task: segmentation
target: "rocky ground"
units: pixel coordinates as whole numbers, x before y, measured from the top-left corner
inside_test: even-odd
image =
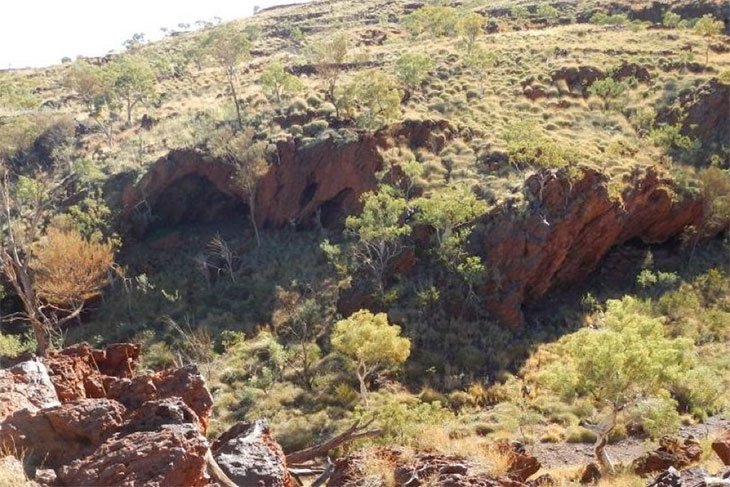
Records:
[[[212,398],[195,366],[136,376],[140,347],[132,344],[118,344],[101,351],[82,344],[54,352],[42,360],[32,358],[0,371],[0,403],[3,407],[0,425],[0,448],[6,452],[20,452],[35,485],[52,486],[243,486],[291,487],[300,483],[299,476],[322,472],[312,486],[326,481],[329,487],[365,485],[375,460],[381,469],[391,469],[395,487],[413,485],[507,487],[559,485],[549,474],[535,475],[543,469],[583,465],[591,461],[590,447],[569,445],[538,445],[527,448],[519,444],[495,443],[491,454],[493,469],[458,456],[414,451],[398,447],[375,447],[342,457],[325,467],[306,468],[292,461],[308,460],[310,466],[317,465],[310,450],[285,456],[264,418],[253,423],[239,423],[212,441],[205,437],[211,414]],[[671,467],[684,468],[699,460],[702,451],[699,442],[663,439],[658,449],[638,456],[631,465],[640,474],[657,474]],[[709,419],[703,427],[685,427],[678,433],[682,437],[727,429],[729,420],[718,417]],[[638,443],[624,441],[608,449],[622,463],[641,453]],[[730,464],[730,429],[712,445],[714,450],[726,464]],[[332,444],[315,452],[321,457],[328,454]],[[18,468],[4,459],[5,470]],[[696,483],[690,487],[710,484]]]

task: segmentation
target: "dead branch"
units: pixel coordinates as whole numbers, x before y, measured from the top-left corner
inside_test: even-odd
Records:
[[[381,434],[381,431],[377,429],[365,431],[375,420],[371,420],[361,426],[358,420],[349,428],[342,433],[322,443],[302,450],[291,453],[285,457],[287,465],[300,464],[316,458],[325,456],[331,450],[345,443],[359,439],[375,437]]]

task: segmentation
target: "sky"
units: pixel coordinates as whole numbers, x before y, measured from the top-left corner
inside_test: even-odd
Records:
[[[77,55],[90,56],[104,55],[111,50],[122,51],[122,42],[132,37],[133,33],[144,32],[147,38],[153,40],[162,37],[161,27],[176,28],[179,23],[193,23],[198,20],[210,20],[216,16],[228,20],[252,15],[255,5],[263,8],[281,4],[299,3],[304,0],[0,0],[0,69],[9,68],[38,67],[59,63],[64,56],[75,59]]]

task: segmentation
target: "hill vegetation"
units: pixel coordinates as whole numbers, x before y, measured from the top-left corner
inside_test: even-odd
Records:
[[[260,11],[252,17],[224,24],[206,21],[150,44],[136,34],[121,54],[71,60],[44,68],[0,72],[0,221],[3,325],[0,329],[0,356],[7,360],[85,341],[96,347],[127,340],[142,343],[141,368],[154,371],[196,363],[213,393],[212,439],[238,421],[267,418],[285,452],[303,449],[346,429],[354,421],[371,422],[381,433],[339,447],[337,456],[392,445],[465,457],[499,474],[501,457],[489,446],[500,440],[526,443],[562,486],[577,483],[587,458],[572,462],[571,449],[593,443],[604,485],[646,485],[630,468],[628,454],[650,450],[662,436],[722,418],[730,406],[730,46],[727,3],[712,0],[535,2],[519,0],[431,2],[327,0]],[[395,485],[378,458],[365,456],[368,472],[383,485]],[[707,455],[699,461],[711,470],[718,468]]]

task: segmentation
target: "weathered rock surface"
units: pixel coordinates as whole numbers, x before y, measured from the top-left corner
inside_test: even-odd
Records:
[[[585,169],[582,178],[572,182],[561,176],[551,177],[541,185],[536,176],[526,182],[534,196],[534,208],[523,218],[514,218],[514,210],[508,207],[498,208],[484,218],[473,239],[487,267],[499,270],[500,282],[490,282],[485,288],[488,309],[500,322],[519,327],[523,322],[522,305],[534,304],[549,291],[560,286],[577,282],[593,271],[610,248],[635,238],[648,243],[662,242],[680,233],[689,225],[698,223],[702,216],[702,205],[700,201],[677,198],[672,181],[657,168],[648,168],[645,172],[632,174],[624,182],[627,188],[620,199],[610,197],[607,176],[593,169]]]
[[[724,465],[730,466],[730,429],[724,433],[712,443],[712,448],[715,453],[719,456]]]
[[[222,435],[213,443],[211,448],[216,461],[225,474],[237,485],[244,486],[292,487],[294,483],[287,470],[285,457],[280,445],[273,439],[267,420],[259,420],[252,423],[238,423]]]
[[[353,133],[351,138],[346,140],[324,139],[304,146],[293,139],[278,143],[275,159],[259,183],[256,196],[256,220],[261,225],[273,227],[305,223],[319,211],[323,226],[338,223],[346,212],[356,208],[360,194],[373,188],[377,182],[374,174],[381,166],[383,161],[378,149],[398,144],[412,147],[426,147],[439,151],[451,135],[450,124],[444,120],[407,120],[373,133],[363,132]],[[128,220],[132,221],[137,233],[144,234],[148,225],[156,219],[172,226],[190,220],[213,221],[220,218],[222,213],[231,212],[245,218],[245,211],[241,205],[247,205],[248,195],[231,180],[234,168],[230,165],[194,150],[177,150],[152,165],[140,181],[123,189],[121,198]],[[202,204],[200,198],[208,198],[213,192],[223,196]],[[196,190],[200,184],[206,185],[206,192]]]
[[[702,453],[702,449],[699,443],[693,438],[688,438],[683,441],[676,438],[665,436],[660,439],[660,444],[659,448],[644,455],[633,462],[633,469],[636,474],[643,475],[651,473],[664,471],[672,467],[679,469],[686,467],[700,459]]]
[[[36,411],[26,409],[18,411],[6,418],[0,425],[0,448],[15,449],[26,452],[42,462],[47,467],[56,468],[90,452],[120,428],[123,422],[122,417],[126,409],[116,401],[104,399],[81,399]]]
[[[156,487],[177,486],[196,487],[208,484],[205,456],[208,450],[208,444],[205,438],[193,424],[181,425],[165,425],[159,431],[139,432],[120,437],[116,436],[109,439],[90,455],[61,468],[58,472],[59,479],[64,485],[75,486],[92,485],[102,487]]]
[[[525,480],[541,468],[538,461],[508,444],[496,444],[497,452],[512,457],[512,463],[503,477],[494,477],[485,472],[483,468],[462,457],[435,453],[426,453],[406,454],[405,450],[397,447],[385,448],[375,448],[338,459],[335,464],[335,469],[327,485],[331,487],[354,486],[368,486],[366,462],[379,462],[387,468],[392,467],[396,487],[417,487],[423,485],[442,487],[464,487],[468,486],[491,487],[505,487],[546,486],[555,485],[554,479],[545,475],[533,481]]]
[[[209,446],[204,436],[212,405],[212,399],[201,376],[193,366],[134,377],[140,346],[128,344],[114,345],[105,350],[95,350],[84,343],[56,352],[45,360],[52,374],[31,384],[26,376],[28,371],[35,373],[45,370],[41,362],[28,362],[0,372],[9,398],[21,398],[5,409],[10,412],[0,424],[0,451],[22,451],[30,460],[46,469],[40,477],[47,478],[57,477],[59,485],[132,486],[196,486],[208,485]]]
[[[681,133],[697,139],[701,142],[701,150],[706,154],[720,153],[720,147],[727,143],[730,132],[730,84],[722,83],[717,78],[713,78],[697,88],[683,91],[680,95],[676,103],[659,112],[657,116],[657,124],[670,124],[681,123]]]
[[[15,412],[23,409],[34,412],[44,408],[58,405],[59,401],[45,365],[38,361],[27,361],[6,369],[0,370],[0,420]]]
[[[62,402],[84,398],[98,398],[107,397],[104,383],[105,377],[116,378],[132,378],[135,372],[140,351],[140,346],[132,344],[115,344],[104,350],[95,350],[85,343],[81,343],[53,353],[44,360],[59,398]]]

